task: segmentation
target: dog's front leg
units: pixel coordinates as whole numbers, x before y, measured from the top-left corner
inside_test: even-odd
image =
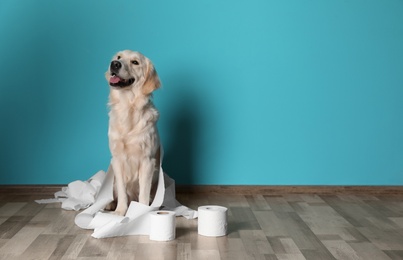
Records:
[[[123,159],[113,158],[112,161],[112,165],[115,176],[115,180],[116,184],[115,186],[117,191],[117,208],[116,206],[115,214],[121,215],[121,216],[125,215],[126,212],[128,208],[128,199],[126,191],[126,187],[125,183],[123,179],[123,166],[124,162]]]
[[[139,202],[148,206],[149,206],[150,200],[150,195],[153,178],[153,177],[155,170],[155,159],[143,159],[139,169]]]

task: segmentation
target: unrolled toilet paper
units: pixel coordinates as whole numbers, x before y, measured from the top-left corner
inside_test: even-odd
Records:
[[[69,210],[77,210],[85,208],[85,210],[76,215],[75,222],[78,227],[85,229],[94,229],[93,237],[100,238],[133,235],[150,235],[150,221],[149,212],[153,212],[161,209],[174,212],[178,216],[183,216],[188,219],[192,219],[197,218],[197,212],[182,205],[175,199],[175,181],[165,174],[160,164],[158,183],[156,193],[152,204],[148,206],[132,200],[125,216],[119,216],[103,210],[107,204],[113,200],[113,190],[114,174],[111,166],[107,172],[101,171],[83,183],[81,182],[73,182],[55,194],[56,199],[48,200],[38,200],[37,203],[51,203],[56,201],[63,202],[62,208]],[[161,163],[163,155],[161,149]],[[84,196],[87,192],[89,196]],[[80,199],[85,197],[85,201]]]
[[[198,234],[205,236],[214,237],[225,236],[227,233],[227,208],[220,206],[211,205],[207,206],[200,206],[198,209]]]
[[[175,239],[176,227],[176,219],[175,212],[169,211],[156,211],[150,213],[150,232],[149,239],[153,241],[169,241]]]

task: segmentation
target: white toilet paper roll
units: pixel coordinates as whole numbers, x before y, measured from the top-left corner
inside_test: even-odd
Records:
[[[175,239],[176,223],[176,219],[175,212],[169,211],[156,211],[154,212],[150,212],[150,232],[149,239],[155,241],[169,241]]]
[[[205,236],[214,237],[225,236],[227,233],[227,208],[220,206],[211,205],[207,206],[200,206],[198,209],[198,234]]]

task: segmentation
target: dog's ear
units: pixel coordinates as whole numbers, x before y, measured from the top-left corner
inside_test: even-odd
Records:
[[[145,95],[150,95],[150,94],[161,86],[161,83],[158,75],[151,61],[147,59],[147,66],[146,79],[142,89],[142,93]]]

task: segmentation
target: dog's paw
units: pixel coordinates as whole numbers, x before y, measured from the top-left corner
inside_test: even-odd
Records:
[[[108,204],[105,208],[106,211],[113,211],[115,210],[117,205],[115,204],[118,204],[114,201],[112,201],[112,202]]]
[[[117,215],[120,216],[125,216],[127,209],[123,209],[123,210],[116,209],[116,210],[111,212],[111,214]]]

